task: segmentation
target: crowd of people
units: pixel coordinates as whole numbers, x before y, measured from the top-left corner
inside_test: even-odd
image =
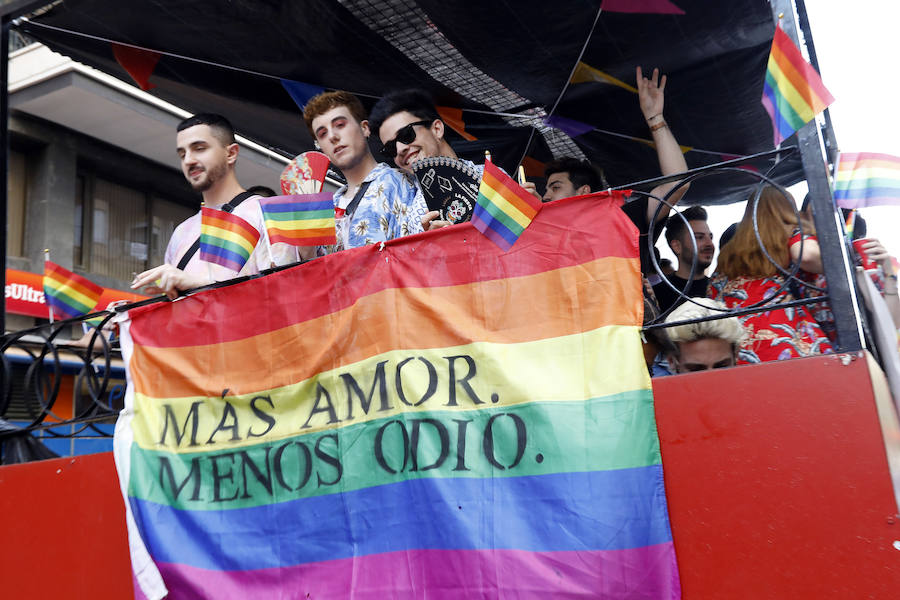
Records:
[[[670,217],[670,207],[678,203],[689,187],[672,182],[661,185],[621,207],[640,232],[641,271],[644,275],[645,319],[665,314],[667,323],[701,319],[699,323],[656,330],[645,345],[645,356],[652,374],[693,371],[828,353],[834,348],[834,317],[826,303],[767,310],[742,316],[703,321],[726,310],[825,294],[822,262],[809,213],[797,211],[794,200],[772,186],[759,191],[726,243],[723,235],[714,272],[709,276],[716,248],[704,208],[696,205]],[[420,89],[389,93],[376,102],[369,116],[359,98],[345,91],[326,91],[309,100],[302,115],[316,145],[347,182],[334,193],[337,249],[354,248],[451,225],[429,210],[412,169],[417,160],[441,156],[460,160],[447,138],[448,129],[428,94]],[[176,148],[186,180],[202,196],[204,206],[222,209],[242,217],[259,230],[265,229],[259,200],[265,189],[244,190],[234,173],[240,150],[229,122],[220,115],[204,113],[186,119],[177,127]],[[198,253],[201,219],[199,211],[176,228],[166,250],[165,263],[136,275],[131,287],[174,298],[181,292],[219,281],[315,257],[322,248],[299,248],[282,243],[258,244],[240,273],[201,261]],[[666,78],[656,70],[647,78],[638,67],[636,73],[639,104],[656,152],[662,177],[687,171],[684,156],[663,115]],[[531,181],[522,186],[545,203],[607,189],[602,173],[587,161],[568,157],[546,164],[546,188],[542,195]],[[896,303],[897,281],[889,255],[876,240],[870,240],[861,250],[884,270],[884,297]],[[652,228],[658,236],[665,229],[665,240],[677,260],[677,266],[656,270],[650,252],[658,240],[646,240]],[[380,149],[374,154],[369,139],[380,141]],[[463,161],[479,174],[484,166]],[[891,309],[900,322],[899,303]],[[795,278],[789,275],[794,265],[799,265]]]

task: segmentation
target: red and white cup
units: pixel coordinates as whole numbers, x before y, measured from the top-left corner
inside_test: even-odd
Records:
[[[871,259],[866,252],[863,247],[870,239],[863,239],[853,240],[852,244],[859,258],[860,264],[872,280],[876,288],[881,293],[884,289],[884,279],[883,272],[880,265],[876,261]]]
[[[864,238],[862,239],[853,240],[852,244],[860,260],[861,266],[867,271],[878,268],[877,264],[874,260],[870,259],[863,247],[866,243],[871,240]]]

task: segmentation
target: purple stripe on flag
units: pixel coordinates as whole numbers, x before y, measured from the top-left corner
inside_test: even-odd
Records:
[[[246,262],[246,260],[239,261],[232,257],[238,256],[233,253],[229,253],[226,255],[215,254],[216,251],[223,252],[223,249],[217,248],[212,252],[209,252],[201,248],[200,255],[201,260],[214,263],[237,272],[240,272]]]
[[[896,196],[878,196],[858,198],[841,198],[835,197],[835,201],[839,207],[849,209],[871,207],[871,206],[900,205],[900,197]]]
[[[764,85],[764,92],[761,101],[765,109],[769,115],[773,125],[773,135],[774,145],[778,145],[793,134],[795,130],[785,119],[776,105],[777,102],[775,90],[766,82]]]
[[[227,572],[207,570],[180,564],[158,563],[161,574],[173,597],[208,597],[212,589],[217,600],[274,597],[284,590],[291,590],[291,598],[420,598],[426,595],[431,600],[502,596],[506,594],[544,598],[597,597],[672,599],[681,598],[673,543],[666,543],[625,550],[538,552],[499,549],[481,550],[410,550],[276,568]]]
[[[471,222],[474,227],[498,246],[505,251],[509,250],[518,238],[505,227],[482,208],[481,205],[476,205]],[[498,231],[498,224],[504,231]],[[507,239],[510,235],[513,239]]]

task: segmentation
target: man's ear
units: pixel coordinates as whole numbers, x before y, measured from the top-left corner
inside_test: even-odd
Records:
[[[360,127],[364,136],[364,137],[368,139],[370,135],[370,129],[368,120],[364,120],[360,122]]]
[[[234,166],[238,157],[239,153],[239,145],[236,143],[231,143],[226,148],[226,163],[230,166]]]
[[[434,134],[439,140],[443,140],[444,130],[444,124],[442,120],[437,119],[431,124],[431,129]]]
[[[682,249],[682,245],[680,240],[676,239],[669,242],[669,246],[672,251],[676,256],[680,256]]]
[[[578,196],[588,194],[592,191],[589,185],[586,184],[579,187],[575,190],[575,195]]]

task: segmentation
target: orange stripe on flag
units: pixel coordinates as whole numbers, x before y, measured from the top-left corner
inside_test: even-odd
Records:
[[[629,288],[612,283],[634,277],[639,267],[637,258],[609,257],[533,275],[445,287],[388,289],[360,298],[353,306],[291,326],[239,340],[204,346],[157,348],[134,344],[135,359],[144,367],[133,372],[137,392],[154,397],[219,396],[225,378],[233,393],[238,395],[287,385],[323,371],[351,364],[388,351],[451,347],[477,342],[516,343],[570,335],[610,325],[639,324],[643,301],[639,287]],[[272,364],[281,353],[308,357],[299,373],[295,364],[284,370],[259,369],[260,364]],[[496,307],[481,326],[471,320],[468,309],[475,303]],[[347,328],[363,320],[378,335],[361,338]],[[434,321],[467,322],[467,328],[435,328]],[[576,310],[593,317],[587,321],[572,321],[571,316]],[[510,298],[529,299],[525,302],[510,302]],[[236,381],[242,382],[240,390],[233,386]],[[325,354],[321,348],[333,348]],[[397,322],[396,314],[405,315]]]

